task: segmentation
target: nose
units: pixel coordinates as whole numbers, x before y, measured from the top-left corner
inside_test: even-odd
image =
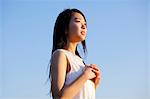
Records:
[[[86,29],[86,25],[84,24],[82,24],[81,28],[84,29]]]

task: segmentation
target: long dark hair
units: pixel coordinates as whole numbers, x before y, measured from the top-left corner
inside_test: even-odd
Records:
[[[77,13],[81,14],[84,18],[85,22],[86,20],[86,19],[84,15],[80,10],[76,9],[66,9],[60,13],[57,18],[55,24],[53,32],[53,43],[51,55],[52,55],[55,50],[60,49],[64,49],[65,45],[66,47],[67,41],[67,36],[66,32],[69,28],[69,24],[72,16],[74,14],[72,13]],[[83,49],[85,55],[87,51],[86,44],[85,40],[81,41],[81,42]],[[49,66],[50,66],[49,76],[50,82],[51,80],[51,65],[50,67],[51,63]],[[77,48],[76,46],[75,54],[79,56],[80,57],[81,57],[77,49]],[[51,89],[50,92],[51,94]]]

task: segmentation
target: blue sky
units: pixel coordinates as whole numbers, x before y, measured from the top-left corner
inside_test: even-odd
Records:
[[[66,8],[77,8],[81,10],[85,15],[87,20],[88,29],[86,41],[87,40],[88,53],[86,58],[83,58],[87,64],[94,63],[98,65],[102,72],[102,79],[101,84],[98,88],[96,92],[96,99],[149,99],[150,95],[148,91],[150,88],[150,63],[149,59],[150,55],[149,49],[150,39],[150,21],[148,18],[150,14],[150,2],[147,0],[94,0],[91,1],[89,0],[78,1],[72,0],[73,1],[66,0],[62,1],[62,0],[17,0],[2,0],[0,8],[0,68],[0,99],[49,99],[49,96],[47,94],[49,87],[49,83],[45,84],[48,75],[47,68],[48,63],[50,56],[52,44],[52,34],[54,23],[58,14]]]

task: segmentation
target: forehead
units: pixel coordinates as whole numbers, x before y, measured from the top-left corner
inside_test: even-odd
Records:
[[[85,21],[84,17],[79,13],[75,12],[72,14],[72,19],[79,19]]]

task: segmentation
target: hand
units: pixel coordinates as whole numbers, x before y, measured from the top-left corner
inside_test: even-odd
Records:
[[[84,72],[83,73],[87,78],[88,80],[91,79],[95,78],[96,76],[95,72],[94,74],[94,69],[90,66],[85,65]]]
[[[91,67],[95,70],[92,71],[95,73],[96,77],[91,80],[95,83],[95,88],[96,88],[100,81],[100,77],[101,75],[100,71],[96,65],[95,64],[91,64],[90,67]]]

